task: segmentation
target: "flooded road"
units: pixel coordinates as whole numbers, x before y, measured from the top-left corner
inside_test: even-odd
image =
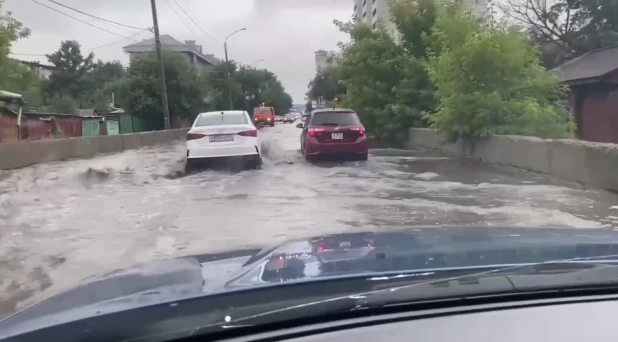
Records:
[[[411,225],[467,225],[564,226],[585,229],[618,224],[618,196],[599,190],[584,190],[565,184],[557,183],[541,175],[462,160],[430,151],[373,150],[368,162],[326,162],[313,165],[306,163],[299,152],[298,129],[293,125],[281,125],[261,130],[265,157],[263,169],[238,172],[210,170],[186,176],[182,174],[184,143],[86,159],[37,165],[14,171],[0,171],[0,318],[20,307],[75,283],[87,276],[140,262],[179,255],[227,250],[335,232],[376,231]]]

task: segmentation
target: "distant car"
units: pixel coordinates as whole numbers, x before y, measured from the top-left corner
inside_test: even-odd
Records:
[[[275,112],[274,107],[255,107],[254,110],[254,114],[253,119],[255,124],[270,125],[272,128],[275,124]]]
[[[305,123],[300,123],[296,126],[303,129],[300,136],[301,150],[307,161],[311,161],[316,157],[321,155],[344,154],[351,155],[360,160],[367,160],[368,156],[368,148],[365,129],[356,113],[352,109],[338,108],[313,110]]]
[[[246,111],[214,111],[199,114],[187,134],[186,141],[186,145],[187,169],[191,168],[196,162],[207,160],[211,158],[232,157],[239,157],[252,164],[257,167],[261,164],[261,154],[257,127],[255,127]]]
[[[295,119],[295,115],[293,114],[287,114],[283,119],[283,123],[294,123]]]
[[[284,118],[281,116],[275,116],[275,117],[274,121],[277,122],[282,122]]]

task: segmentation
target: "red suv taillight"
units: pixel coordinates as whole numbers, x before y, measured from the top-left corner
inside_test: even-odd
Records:
[[[186,137],[187,142],[188,141],[202,138],[206,136],[205,134],[195,133],[188,133]]]
[[[253,129],[255,130],[250,130],[244,131],[237,133],[238,135],[250,137],[257,137],[257,130]]]
[[[365,135],[365,131],[363,127],[353,127],[355,128],[351,128],[351,130],[357,131],[359,135],[359,136],[363,136]]]
[[[317,132],[321,132],[325,130],[322,128],[309,128],[308,131],[308,136],[311,137],[316,137],[317,133]]]

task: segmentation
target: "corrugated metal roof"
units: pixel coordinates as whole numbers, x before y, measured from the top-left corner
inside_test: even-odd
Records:
[[[617,69],[618,69],[618,46],[592,51],[582,56],[566,62],[560,66],[551,70],[551,72],[559,73],[560,81],[566,83],[579,80],[599,78]]]

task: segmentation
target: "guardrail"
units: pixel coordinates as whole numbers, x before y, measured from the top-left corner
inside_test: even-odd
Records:
[[[12,143],[0,143],[0,170],[20,168],[38,163],[85,157],[103,153],[113,153],[166,143],[185,139],[188,128],[179,129],[106,136],[87,137],[34,141],[24,141]]]
[[[534,137],[501,135],[486,139],[469,140],[460,139],[453,144],[444,144],[440,135],[437,131],[429,129],[409,129],[408,147],[412,148],[416,146],[433,149],[439,149],[457,155],[473,158],[485,162],[519,168],[546,174],[558,179],[575,182],[584,185],[618,192],[618,144],[592,142],[564,139],[543,139]]]

